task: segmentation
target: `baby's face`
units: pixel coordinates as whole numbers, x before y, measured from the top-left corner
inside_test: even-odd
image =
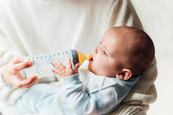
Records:
[[[151,63],[154,57],[154,46],[152,41],[149,36],[145,33],[135,28],[127,27],[115,27],[107,30],[104,35],[100,44],[94,47],[92,51],[92,59],[89,60],[89,64],[88,66],[89,70],[97,75],[99,75],[111,77],[116,77],[119,79],[126,80],[130,78],[133,74],[135,76],[141,74]]]
[[[107,76],[111,77],[115,77],[118,72],[121,72],[121,61],[125,59],[125,58],[121,56],[121,53],[123,53],[127,50],[126,47],[123,46],[123,42],[119,35],[114,32],[108,30],[104,35],[101,42],[98,45],[93,48],[91,55],[92,55],[92,59],[89,60],[89,64],[88,66],[90,71],[96,74],[97,75]]]

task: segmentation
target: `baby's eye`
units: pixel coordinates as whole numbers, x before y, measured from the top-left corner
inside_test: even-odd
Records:
[[[103,49],[104,56],[105,54],[108,58],[108,56],[105,50]]]

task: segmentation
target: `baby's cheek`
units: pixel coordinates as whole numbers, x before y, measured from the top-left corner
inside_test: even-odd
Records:
[[[94,69],[96,74],[100,75],[104,75],[103,74],[106,68],[105,67],[103,64],[99,63],[100,64],[95,65]]]

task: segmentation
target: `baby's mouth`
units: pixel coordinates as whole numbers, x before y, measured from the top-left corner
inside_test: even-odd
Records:
[[[92,62],[93,60],[92,56],[89,60],[89,62]]]

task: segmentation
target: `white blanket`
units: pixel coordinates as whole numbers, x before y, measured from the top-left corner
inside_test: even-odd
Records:
[[[0,0],[0,66],[7,64],[13,57],[18,56],[24,56],[43,54],[73,48],[80,51],[85,54],[91,52],[92,49],[98,42],[102,37],[105,31],[109,28],[115,26],[123,26],[121,25],[133,26],[142,29],[141,24],[129,0],[16,0],[18,1],[10,0]],[[146,114],[147,109],[149,104],[155,101],[156,97],[156,93],[155,88],[153,83],[156,78],[157,74],[156,62],[154,60],[153,63],[147,71],[143,75],[139,81],[130,93],[117,110],[112,113],[113,115],[118,114],[124,115],[131,114]],[[8,104],[12,104],[28,89],[19,89],[11,90],[0,81],[0,100],[4,103]],[[57,80],[54,76],[49,78],[45,78],[40,80],[40,82],[49,82]]]

